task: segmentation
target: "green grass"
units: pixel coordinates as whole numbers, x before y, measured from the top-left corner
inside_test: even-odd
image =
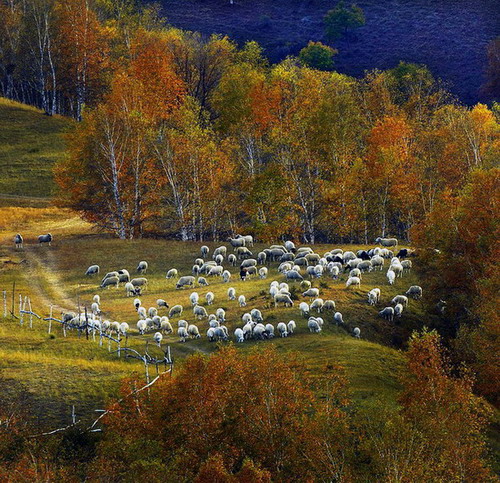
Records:
[[[71,125],[71,121],[59,116],[46,116],[39,110],[0,97],[0,173],[0,197],[4,195],[25,196],[32,198],[45,197],[50,196],[54,188],[52,172],[53,165],[64,156],[64,140],[62,134]]]

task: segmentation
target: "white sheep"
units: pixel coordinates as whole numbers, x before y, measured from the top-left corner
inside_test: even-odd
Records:
[[[249,339],[252,335],[253,328],[251,323],[249,322],[245,324],[242,329],[244,339]]]
[[[166,318],[165,316],[161,318],[160,327],[161,330],[165,333],[172,333],[173,331],[173,329],[167,317]]]
[[[372,257],[371,261],[372,267],[373,269],[377,267],[379,267],[381,272],[382,269],[383,271],[384,262],[384,258],[378,255],[376,255]]]
[[[310,310],[317,310],[318,314],[319,313],[322,311],[324,303],[323,299],[319,298],[317,298],[312,302],[310,306]]]
[[[125,285],[126,297],[127,295],[127,297],[136,295],[136,288],[132,283],[128,282]]]
[[[135,298],[133,303],[134,305],[134,307],[137,311],[141,305],[141,302],[139,298]]]
[[[400,317],[401,317],[404,309],[402,304],[398,302],[394,308],[394,312],[395,316]]]
[[[402,266],[404,271],[410,272],[412,267],[412,261],[410,260],[403,260],[401,263]]]
[[[170,309],[169,314],[169,318],[177,317],[181,316],[181,315],[183,311],[183,306],[178,304],[179,305],[175,305]]]
[[[156,332],[153,337],[154,340],[158,346],[159,347],[161,347],[161,343],[163,338],[163,336],[160,332]]]
[[[412,298],[417,300],[421,298],[422,298],[422,288],[419,286],[409,286],[411,287],[407,290],[406,295]]]
[[[252,333],[254,338],[260,340],[264,339],[264,335],[266,331],[264,325],[260,323],[259,323],[255,325],[255,326]]]
[[[119,285],[119,277],[117,276],[111,276],[106,278],[101,282],[100,288],[107,288],[109,289],[111,286],[115,286],[117,289]]]
[[[258,270],[259,278],[262,279],[266,279],[268,275],[268,271],[267,267],[262,267]]]
[[[205,245],[202,245],[200,249],[201,256],[202,258],[206,258],[208,255],[209,251],[209,247]]]
[[[299,308],[301,312],[301,315],[305,317],[308,317],[310,312],[310,308],[309,306],[306,302],[302,302],[299,304]]]
[[[159,309],[160,308],[169,308],[169,304],[163,299],[157,299],[156,303]]]
[[[179,337],[180,342],[185,342],[188,337],[188,333],[186,328],[184,327],[179,327],[177,332]]]
[[[193,286],[195,279],[193,276],[182,276],[184,277],[180,277],[176,284],[176,289],[184,288],[186,286]]]
[[[93,302],[98,304],[99,306],[100,304],[100,295],[96,294],[93,297]]]
[[[360,332],[361,332],[359,328],[357,327],[356,326],[353,330],[353,336],[356,338],[360,338]]]
[[[379,297],[377,293],[376,294],[375,289],[373,289],[369,292],[368,293],[368,301],[369,305],[376,305],[378,302]]]
[[[140,261],[137,267],[137,272],[142,274],[147,272],[148,267],[148,263],[145,261]]]
[[[119,326],[119,330],[120,334],[126,336],[124,337],[128,337],[129,325],[128,323],[124,322],[122,322]]]
[[[236,300],[236,290],[232,287],[230,287],[227,292],[229,301],[230,300]]]
[[[317,298],[319,295],[319,289],[317,288],[310,288],[301,294],[303,295],[301,296],[312,298],[310,299]]]
[[[191,337],[191,338],[195,338],[197,339],[201,338],[198,327],[196,325],[192,324],[190,324],[187,329],[188,333]]]
[[[208,305],[212,305],[214,303],[215,295],[214,296],[213,292],[207,292],[205,296],[205,300],[206,300]]]
[[[158,309],[155,307],[150,307],[148,310],[148,316],[152,318],[158,315]]]
[[[407,297],[404,295],[397,295],[392,299],[391,303],[394,304],[401,304],[404,306],[408,306],[408,297]]]
[[[183,327],[187,329],[188,325],[188,322],[186,320],[182,319],[181,318],[178,322],[178,327]]]
[[[271,324],[269,323],[265,325],[265,328],[267,335],[268,338],[273,338],[274,336],[274,326]]]
[[[178,276],[178,270],[174,268],[173,268],[169,270],[168,271],[166,275],[166,279],[170,279],[175,278]]]
[[[335,302],[332,300],[326,300],[323,305],[322,310],[325,311],[334,311],[336,307]]]
[[[195,318],[199,319],[208,318],[208,314],[205,308],[199,305],[195,305],[193,308],[193,312],[195,316]]]
[[[352,285],[359,288],[360,287],[360,283],[361,281],[359,277],[353,276],[354,277],[349,277],[346,283],[346,288]]]
[[[145,308],[145,307],[140,306],[137,310],[137,311],[140,318],[145,319],[147,318],[147,312]]]
[[[209,284],[205,277],[198,277],[197,282],[199,286],[208,286]]]
[[[300,281],[302,282],[304,280],[301,274],[296,270],[293,270],[291,269],[285,272],[285,276],[287,280],[296,281]]]
[[[214,260],[217,255],[221,255],[224,257],[226,256],[227,252],[227,247],[225,246],[219,246],[219,247],[215,249],[213,254]]]
[[[209,270],[207,275],[210,276],[221,276],[224,270],[222,266],[212,266]]]
[[[194,292],[190,294],[189,298],[192,305],[195,306],[198,304],[199,298],[199,294],[196,292]]]
[[[361,270],[357,268],[353,268],[349,273],[349,277],[352,278],[356,277],[360,279],[360,281],[362,277],[361,274]]]
[[[228,254],[228,262],[232,267],[236,266],[237,259],[235,255],[234,254],[230,254],[229,256]]]
[[[215,335],[215,328],[210,327],[207,331],[207,338],[210,342],[214,342],[216,340]]]
[[[343,317],[341,313],[340,312],[336,312],[334,315],[334,321],[335,321],[337,325],[344,324]]]
[[[379,316],[391,322],[393,321],[394,317],[394,311],[393,307],[385,307],[384,309],[379,312]]]
[[[215,314],[218,321],[222,323],[225,321],[225,311],[223,308],[219,308],[216,310],[216,314]]]
[[[238,302],[240,307],[245,307],[246,305],[246,299],[245,295],[240,295],[238,298]]]
[[[147,322],[144,320],[139,320],[137,323],[137,328],[139,332],[142,336],[147,329]]]
[[[277,324],[277,330],[281,337],[287,337],[288,335],[287,326],[285,323],[281,322]]]
[[[388,270],[387,275],[387,276],[389,284],[393,285],[396,277],[396,276],[395,272],[392,269]]]
[[[384,247],[390,247],[397,246],[398,244],[398,240],[395,238],[385,238],[379,237],[374,241]]]
[[[92,265],[90,266],[89,266],[85,274],[86,276],[90,276],[95,275],[99,273],[100,269],[99,265]],[[21,242],[21,246],[22,248],[22,244]],[[17,248],[17,243],[16,246]]]
[[[231,273],[227,270],[224,270],[222,274],[222,277],[223,283],[227,283],[229,282],[231,277]]]
[[[296,324],[294,320],[290,320],[287,325],[288,332],[289,334],[293,334],[296,329]]]
[[[312,318],[311,317],[308,321],[308,327],[311,333],[317,333],[321,332],[321,328],[316,319]]]
[[[250,313],[252,320],[256,322],[262,322],[263,320],[262,314],[260,310],[258,309],[252,309]]]
[[[237,328],[234,332],[235,339],[237,343],[243,343],[244,341],[244,333],[242,329],[241,328]]]
[[[282,303],[286,307],[292,307],[293,305],[294,304],[289,295],[282,293],[277,293],[274,297],[274,305],[276,308],[278,304]]]

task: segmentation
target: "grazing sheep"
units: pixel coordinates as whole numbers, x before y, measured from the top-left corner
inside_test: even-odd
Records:
[[[178,276],[178,270],[174,268],[169,270],[168,271],[166,275],[166,279],[170,279],[174,278]]]
[[[207,292],[206,296],[205,294],[206,301],[208,305],[212,305],[215,297],[213,293],[214,292]]]
[[[335,302],[332,300],[326,300],[323,305],[322,310],[325,311],[334,311],[336,307]]]
[[[258,263],[262,265],[266,263],[267,258],[267,254],[264,252],[262,251],[258,253],[257,258]]]
[[[38,239],[39,244],[48,243],[49,246],[51,246],[51,243],[53,239],[52,235],[49,232],[48,234],[39,236]]]
[[[262,314],[260,310],[256,309],[252,309],[250,313],[252,320],[256,322],[262,322],[263,320]]]
[[[422,288],[419,286],[410,286],[410,287],[406,293],[406,295],[412,298],[417,300],[421,298],[422,298]]]
[[[199,286],[208,286],[209,284],[205,277],[198,277],[197,282]]]
[[[253,337],[258,340],[263,340],[265,336],[266,332],[265,326],[263,324],[259,323],[253,328]]]
[[[375,242],[384,247],[390,247],[397,246],[398,244],[398,240],[395,238],[386,238],[378,237],[375,241]]]
[[[157,299],[156,303],[159,309],[160,308],[169,308],[169,304],[163,299]]]
[[[105,278],[102,282],[100,286],[100,288],[104,288],[107,287],[108,289],[112,286],[114,285],[117,289],[119,285],[119,280],[118,276],[110,276],[112,277]]]
[[[397,295],[392,299],[391,303],[394,304],[401,304],[404,306],[408,306],[408,297],[407,297],[404,295]]]
[[[250,266],[252,267],[249,267],[241,270],[245,270],[246,272],[246,277],[252,276],[257,274],[257,268],[254,266]]]
[[[361,271],[362,273],[369,272],[372,270],[372,262],[369,260],[363,260],[362,262],[358,264],[357,269]]]
[[[139,294],[142,289],[143,286],[144,288],[147,286],[148,280],[145,278],[135,278],[137,279],[132,279],[130,282],[134,287],[136,294],[138,293],[138,288],[139,290]]]
[[[403,266],[399,262],[395,263],[392,263],[390,266],[389,270],[391,270],[395,273],[396,277],[402,277],[403,273]]]
[[[265,333],[266,333],[268,338],[274,338],[274,326],[271,324],[269,323],[265,325]]]
[[[352,278],[356,277],[360,279],[361,281],[361,271],[357,268],[353,268],[349,273],[349,277]]]
[[[209,251],[209,247],[204,245],[200,247],[201,256],[202,258],[206,258],[208,255]]]
[[[207,338],[210,342],[214,342],[216,340],[215,333],[215,329],[211,327],[207,330]]]
[[[125,283],[130,281],[130,276],[129,272],[125,269],[123,269],[118,271],[118,275],[120,280],[120,283]]]
[[[129,328],[129,324],[125,322],[122,322],[119,327],[119,332],[120,334],[125,336],[126,337],[128,336]]]
[[[379,316],[380,316],[391,322],[393,321],[394,317],[394,309],[391,307],[385,307],[384,309],[379,312]]]
[[[140,335],[142,335],[146,332],[147,328],[147,324],[145,320],[139,320],[136,325]]]
[[[278,272],[286,274],[288,271],[292,270],[292,264],[288,262],[282,262],[278,267]]]
[[[222,264],[224,260],[224,259],[223,255],[219,254],[217,256],[216,254],[215,261],[217,265],[222,265]]]
[[[335,321],[337,325],[344,324],[343,317],[341,313],[340,312],[336,312],[334,315],[334,321]]]
[[[313,318],[310,318],[308,321],[308,327],[311,333],[317,333],[321,332],[321,328],[317,320]]]
[[[235,255],[234,254],[230,254],[228,257],[228,262],[232,267],[236,266],[237,259]]]
[[[158,315],[158,309],[155,307],[150,307],[148,310],[148,316],[152,318]]]
[[[388,281],[390,285],[394,284],[394,283],[396,276],[395,272],[394,271],[390,269],[389,271],[388,269],[387,275]]]
[[[338,266],[332,266],[330,270],[330,273],[333,279],[337,279],[339,274],[340,270]]]
[[[227,292],[229,301],[230,300],[236,300],[236,290],[232,287],[230,287]]]
[[[360,287],[360,283],[361,281],[359,277],[353,276],[354,277],[349,277],[346,283],[346,288],[352,285],[358,287],[358,288]]]
[[[227,328],[225,326],[221,326],[214,329],[215,332],[215,336],[216,340],[221,340],[226,341],[229,339],[228,332]]]
[[[147,317],[147,312],[145,308],[141,306],[137,310],[138,314],[141,319],[146,319]]]
[[[359,328],[357,327],[356,326],[353,330],[353,336],[356,338],[360,338],[360,332],[361,332]]]
[[[266,279],[268,275],[268,271],[267,267],[261,267],[258,272],[260,280],[261,279]]]
[[[219,247],[215,249],[213,254],[214,260],[217,255],[221,255],[224,257],[226,257],[227,251],[227,247],[225,246],[219,246]]]
[[[146,273],[148,267],[148,263],[145,261],[140,261],[137,267],[136,271],[141,274]]]
[[[192,324],[190,324],[187,329],[188,333],[191,337],[191,338],[195,338],[197,339],[201,338],[198,327],[196,325]]]
[[[198,304],[199,296],[197,292],[194,292],[190,294],[189,298],[192,305],[194,306]]]
[[[95,275],[99,273],[100,269],[99,265],[92,265],[90,266],[89,266],[85,274],[86,276],[90,276]]]
[[[182,319],[178,321],[178,327],[183,327],[187,329],[188,325],[188,322],[186,320]]]
[[[182,313],[183,309],[182,305],[175,305],[170,309],[168,317],[171,318],[180,316]]]
[[[199,319],[208,318],[208,314],[205,308],[199,305],[195,305],[193,308],[193,312],[195,316],[195,318]]]
[[[135,298],[133,303],[136,310],[138,310],[141,305],[141,302],[139,298]]]
[[[369,292],[368,293],[368,301],[369,305],[375,305],[378,303],[380,295],[380,290],[378,289],[373,289]]]
[[[222,274],[222,277],[223,283],[227,283],[229,282],[231,277],[231,273],[227,270],[224,270]]]
[[[100,304],[100,295],[96,294],[93,297],[93,302],[98,304],[99,306]]]
[[[222,323],[225,321],[225,311],[223,308],[219,308],[216,310],[216,314],[215,314],[218,321]]]
[[[244,336],[245,339],[249,339],[252,335],[253,327],[251,323],[250,322],[246,322],[242,329]]]
[[[18,248],[23,248],[23,238],[21,234],[16,234],[14,238],[15,247]]]
[[[380,267],[380,272],[383,268],[384,264],[384,258],[380,256],[376,255],[371,259],[371,264],[373,269],[377,268],[375,267]]]
[[[291,307],[293,306],[293,302],[288,294],[278,293],[274,296],[274,306],[276,307],[278,304],[283,303],[285,307]]]
[[[401,317],[404,309],[403,305],[400,303],[398,303],[394,308],[394,312],[395,316],[400,317]]]
[[[304,297],[310,297],[311,299],[316,298],[319,296],[319,289],[317,288],[310,288],[301,294]]]
[[[167,317],[162,317],[161,320],[160,325],[160,329],[165,333],[172,333],[173,331],[173,329]]]
[[[253,247],[253,237],[250,235],[236,235],[236,239],[244,239],[245,241],[245,245],[248,246]]]
[[[153,339],[159,347],[161,347],[161,343],[163,338],[163,336],[160,332],[156,332],[153,337]]]
[[[228,240],[234,249],[245,247],[246,243],[245,239],[243,238],[229,238]]]
[[[284,247],[290,252],[295,252],[296,250],[295,244],[291,241],[285,241]]]
[[[403,260],[401,263],[402,268],[403,266],[403,271],[405,271],[410,272],[412,267],[412,261],[410,260]]]
[[[112,272],[107,272],[104,277],[103,276],[102,282],[106,279],[112,277],[118,277],[119,275],[120,274],[116,271],[110,271]]]
[[[192,275],[194,276],[198,276],[200,271],[200,266],[198,264],[194,264],[192,267]]]
[[[245,307],[246,305],[246,297],[244,295],[240,295],[238,298],[238,302],[240,307]]]
[[[208,276],[221,276],[224,270],[222,266],[214,266],[216,267],[211,267],[208,273]]]
[[[182,276],[184,277],[180,277],[176,284],[176,289],[184,288],[186,286],[193,286],[195,279],[193,276]]]
[[[185,342],[189,335],[186,328],[184,327],[179,327],[177,332],[179,337],[179,341],[181,342]]]
[[[287,325],[288,332],[289,334],[293,334],[296,329],[296,324],[294,320],[290,320]]]
[[[237,328],[234,332],[235,339],[237,343],[243,343],[244,341],[244,333],[242,329],[241,328]]]
[[[93,315],[98,315],[100,312],[99,304],[95,302],[94,301],[91,305],[91,311]]]
[[[125,285],[126,297],[127,295],[127,297],[136,295],[136,287],[129,282],[128,281]]]
[[[312,302],[310,306],[310,310],[317,310],[318,313],[321,313],[324,303],[323,299],[319,298],[317,298]]]
[[[281,337],[287,337],[288,335],[287,326],[285,323],[281,322],[277,324],[277,330]]]

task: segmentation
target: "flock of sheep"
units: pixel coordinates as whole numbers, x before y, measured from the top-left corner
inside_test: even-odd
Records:
[[[208,279],[219,278],[224,283],[230,283],[232,276],[231,272],[223,267],[224,262],[235,268],[239,263],[241,280],[253,277],[267,279],[272,262],[277,263],[277,274],[283,277],[284,281],[273,280],[268,287],[273,306],[293,307],[296,290],[291,291],[289,283],[299,284],[303,300],[299,302],[300,313],[307,321],[307,328],[314,333],[321,332],[324,322],[321,316],[331,312],[333,322],[340,326],[347,327],[333,300],[323,300],[320,296],[320,289],[312,286],[312,282],[323,277],[338,280],[341,274],[348,273],[346,288],[360,286],[363,278],[373,270],[382,270],[388,260],[387,280],[391,285],[412,268],[411,260],[406,258],[412,254],[408,249],[401,249],[396,256],[390,248],[397,246],[397,239],[377,238],[378,246],[369,250],[347,251],[337,248],[320,255],[309,247],[297,247],[290,240],[281,245],[272,245],[254,255],[250,249],[253,245],[253,238],[249,236],[238,236],[229,240],[234,252],[229,254],[226,246],[217,247],[209,258],[209,247],[203,246],[191,269],[192,274],[180,276],[177,269],[173,268],[166,273],[166,279],[176,279],[176,288],[195,287],[205,287],[209,285]],[[206,336],[209,341],[227,341],[230,337],[226,323],[226,310],[221,307],[211,310],[215,301],[215,294],[209,290],[202,298],[195,290],[190,294],[186,303],[192,310],[193,323],[181,318],[186,309],[182,304],[171,306],[163,299],[158,299],[154,307],[144,308],[139,297],[147,287],[148,281],[145,275],[148,269],[148,262],[140,261],[136,269],[139,277],[133,279],[125,268],[106,273],[100,284],[101,288],[119,287],[123,283],[126,296],[134,296],[133,307],[137,316],[136,328],[140,335],[154,331],[153,339],[159,346],[165,334],[173,334],[172,319],[178,318],[176,330],[180,341],[184,342],[189,338],[201,338],[200,329],[197,324],[206,321]],[[260,340],[292,335],[297,329],[297,323],[293,320],[278,323],[275,327],[265,320],[260,308],[252,308],[241,317],[241,322],[233,333],[236,342],[241,343],[248,339]],[[422,289],[418,286],[411,286],[405,293],[394,297],[390,305],[380,311],[379,316],[392,322],[395,317],[400,317],[409,303],[409,298],[418,299],[422,297]],[[100,297],[95,295],[91,308],[92,316],[102,331],[127,337],[130,330],[128,323],[100,321]],[[227,301],[237,301],[238,307],[247,307],[247,301],[244,293],[238,296],[235,287],[228,287],[227,292]],[[380,303],[381,289],[375,288],[368,293],[368,304],[373,307]],[[97,265],[91,265],[85,273],[90,276],[99,274],[101,268]],[[359,338],[362,330],[358,327],[353,327],[352,336]],[[79,317],[71,313],[68,317]]]

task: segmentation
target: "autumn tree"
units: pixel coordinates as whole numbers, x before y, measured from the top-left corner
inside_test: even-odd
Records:
[[[321,70],[332,70],[334,63],[333,58],[338,52],[337,50],[325,45],[320,42],[316,42],[310,41],[307,46],[300,51],[299,56],[301,63],[310,68]]]

